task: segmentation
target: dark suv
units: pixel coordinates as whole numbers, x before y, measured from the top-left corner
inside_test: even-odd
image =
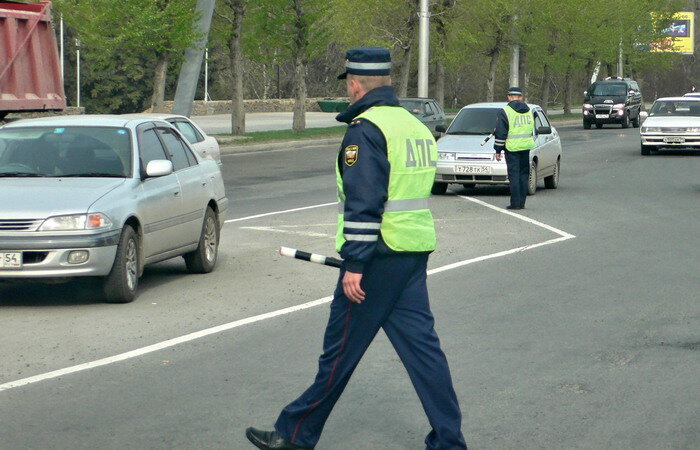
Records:
[[[583,115],[583,125],[584,129],[590,129],[593,123],[598,128],[602,128],[603,124],[619,123],[624,128],[628,128],[631,124],[635,127],[639,127],[640,121],[640,114],[643,105],[642,96],[637,82],[629,78],[609,77],[603,80],[594,82],[584,94]]]

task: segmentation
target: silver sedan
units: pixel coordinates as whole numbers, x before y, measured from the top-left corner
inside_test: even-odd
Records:
[[[444,194],[449,183],[457,183],[469,188],[482,184],[508,185],[507,168],[504,157],[499,161],[495,160],[494,140],[489,138],[496,125],[497,113],[507,104],[503,103],[477,103],[463,107],[447,129],[437,128],[446,134],[437,141],[438,155],[436,177],[432,192],[436,194]],[[556,129],[552,126],[543,110],[537,105],[530,104],[535,120],[535,147],[530,153],[530,175],[528,187],[528,195],[535,194],[538,182],[543,179],[546,188],[556,189],[559,181],[562,150],[560,138]]]
[[[220,231],[228,205],[220,169],[216,161],[200,157],[168,122],[144,118],[134,119],[121,116],[64,116],[13,122],[0,128],[0,232],[0,279],[61,279],[86,276],[101,277],[106,301],[125,303],[135,299],[138,282],[145,265],[180,256],[184,257],[187,268],[195,274],[213,271],[217,260]]]

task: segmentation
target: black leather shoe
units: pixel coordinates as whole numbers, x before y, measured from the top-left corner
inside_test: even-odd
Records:
[[[298,446],[282,438],[276,431],[265,431],[256,429],[252,427],[246,428],[246,437],[257,447],[261,449],[299,450],[300,449],[310,449],[307,447]]]
[[[520,210],[525,208],[521,206],[520,206],[507,205],[506,209],[511,210]]]

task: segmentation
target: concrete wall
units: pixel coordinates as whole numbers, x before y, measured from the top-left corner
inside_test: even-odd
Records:
[[[250,100],[244,100],[244,108],[246,113],[267,112],[293,112],[294,99],[252,99]],[[198,99],[193,106],[192,115],[204,115],[231,114],[231,101],[214,101],[204,102]],[[317,112],[321,111],[316,100],[347,100],[347,98],[308,98],[306,111],[310,112],[314,111]],[[165,101],[166,112],[170,112],[172,107],[173,101]],[[150,113],[150,109],[146,111]]]

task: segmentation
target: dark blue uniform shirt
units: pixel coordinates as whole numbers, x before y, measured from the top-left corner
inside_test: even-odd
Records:
[[[338,115],[336,119],[349,125],[343,140],[337,163],[343,182],[343,189],[346,197],[345,201],[344,218],[345,222],[381,223],[385,203],[388,197],[390,167],[387,155],[387,144],[384,135],[376,125],[362,118],[354,120],[361,113],[374,106],[400,106],[393,87],[386,86],[373,89],[343,112]],[[351,272],[362,273],[365,265],[379,247],[386,249],[380,237],[377,241],[346,241],[340,253],[344,261],[344,268]],[[354,161],[346,161],[344,149],[350,146],[357,146],[357,152]],[[345,228],[344,233],[348,234],[359,233],[365,234],[374,233],[379,234],[379,230]]]

